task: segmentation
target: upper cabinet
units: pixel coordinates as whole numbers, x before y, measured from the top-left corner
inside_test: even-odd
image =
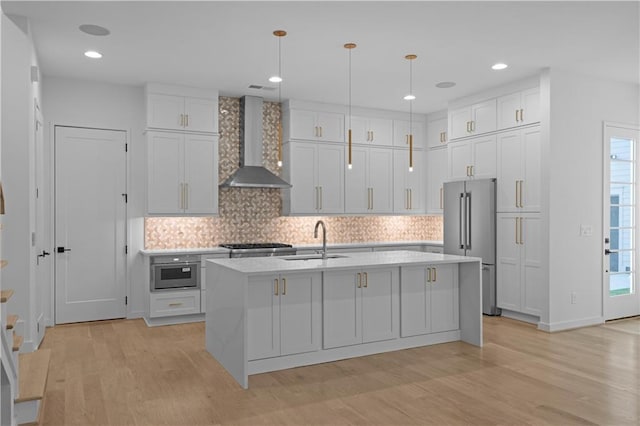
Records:
[[[450,180],[463,180],[489,178],[495,178],[497,169],[496,139],[496,135],[487,135],[463,141],[448,144],[449,172],[449,176]]]
[[[540,93],[538,88],[533,88],[497,98],[497,113],[498,129],[505,129],[518,126],[532,124],[540,121]]]
[[[474,135],[478,135],[496,130],[496,98],[483,102],[455,109],[449,111],[449,129],[450,139],[456,139]]]
[[[352,143],[374,145],[393,145],[393,121],[389,119],[372,118],[352,116],[349,124],[349,118],[350,117],[346,117],[345,128],[346,128],[345,135],[348,135],[349,125],[351,125],[352,135]]]
[[[429,150],[427,154],[427,201],[426,210],[428,214],[443,214],[443,184],[447,179],[447,148]]]
[[[426,131],[424,122],[416,120],[411,122],[403,120],[393,120],[394,132],[393,146],[400,147],[409,148],[409,135],[413,134],[413,148],[424,148],[426,144],[425,141]]]
[[[370,147],[359,147],[353,147],[352,154],[353,168],[345,171],[345,213],[391,213],[393,209],[393,150],[389,149]]]
[[[427,143],[429,148],[433,148],[443,146],[448,142],[448,135],[447,130],[448,122],[446,117],[439,119],[427,122]]]
[[[147,129],[188,131],[192,132],[213,133],[218,133],[218,96],[217,91],[184,87],[155,84],[147,84],[146,89]]]
[[[304,140],[310,140],[330,142],[345,142],[344,123],[344,114],[292,109],[289,112],[289,139]]]
[[[418,151],[413,153],[413,170],[409,172],[409,154],[408,150],[401,150],[397,149],[393,150],[394,194],[393,210],[395,213],[412,214],[421,214],[425,212],[425,179],[426,173],[424,163],[424,151]]]

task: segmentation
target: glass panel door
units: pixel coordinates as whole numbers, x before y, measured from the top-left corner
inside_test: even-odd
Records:
[[[637,290],[636,277],[637,258],[636,253],[637,193],[637,150],[638,130],[629,128],[617,127],[606,125],[605,129],[604,166],[604,196],[604,237],[605,252],[604,267],[604,319],[611,319],[640,314],[640,297]]]

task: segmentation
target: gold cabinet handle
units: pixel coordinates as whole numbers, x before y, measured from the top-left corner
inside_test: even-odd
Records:
[[[180,114],[180,127],[184,127],[184,114]]]
[[[321,185],[319,188],[319,207],[321,211],[323,208],[323,188]]]
[[[185,127],[188,127],[189,125],[189,116],[187,113],[185,116]]]
[[[431,268],[427,268],[427,276],[426,281],[427,283],[431,282]]]
[[[470,123],[468,120],[466,123],[466,130],[468,134],[470,131]]]
[[[286,295],[287,287],[287,283],[286,278],[282,278],[283,286],[283,288],[282,295]]]
[[[432,268],[433,272],[433,277],[432,281],[435,282],[437,281],[437,268],[433,267],[435,268]]]
[[[184,184],[185,200],[185,210],[188,210],[189,208],[189,184],[187,183]]]
[[[371,188],[371,210],[375,209],[374,208],[374,188]]]
[[[274,295],[277,296],[279,295],[279,281],[276,277],[276,279],[274,279]]]
[[[366,288],[368,287],[368,273],[366,272],[363,273],[364,277],[364,283],[363,287]]]
[[[469,166],[466,166],[466,176],[469,176]]]
[[[322,137],[323,130],[322,126],[319,126],[319,136]]]
[[[523,235],[523,219],[521,216],[520,221],[520,244],[522,245],[524,244]]]
[[[475,132],[476,129],[475,122],[473,119],[471,122],[471,128],[472,132]]]
[[[520,110],[520,121],[523,122],[524,120],[523,115],[523,111],[525,110],[521,109]]]
[[[519,122],[519,111],[517,108],[515,111],[515,116],[516,122]]]
[[[361,273],[357,273],[357,288],[361,288],[362,286],[362,278]]]
[[[519,207],[519,180],[516,180],[515,183],[515,206],[516,208]]]
[[[443,187],[441,187],[440,190],[440,209],[443,209]]]
[[[405,209],[408,209],[408,189],[405,188]]]
[[[410,187],[409,192],[409,209],[412,210],[412,190]]]
[[[182,183],[180,183],[180,209],[184,209],[184,184]]]
[[[515,242],[516,244],[520,244],[519,239],[519,233],[520,227],[519,225],[520,219],[521,218],[517,217],[516,218],[515,227],[516,225],[515,232]]]
[[[174,303],[169,303],[168,307],[175,307],[183,305],[183,303],[181,302],[176,302]]]
[[[470,177],[474,176],[474,169],[473,171],[474,166],[473,165],[469,166],[470,168],[470,175],[468,176],[472,176]]]
[[[523,208],[523,180],[520,180],[519,183],[519,207]]]

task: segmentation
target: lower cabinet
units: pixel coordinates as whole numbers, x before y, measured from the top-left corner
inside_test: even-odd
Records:
[[[150,311],[149,315],[151,318],[193,314],[199,314],[201,311],[201,292],[199,288],[196,290],[184,290],[172,291],[152,292],[150,295]]]
[[[520,214],[514,213],[499,213],[497,217],[497,265],[496,269],[497,279],[497,307],[540,317],[544,298],[544,294],[542,269],[541,222],[539,213]]]
[[[401,336],[405,337],[454,330],[459,329],[459,299],[458,276],[458,265],[447,264],[443,265],[429,265],[414,267],[401,267],[401,287],[400,291],[401,309]]]
[[[334,271],[324,272],[323,295],[323,333],[325,349],[392,339],[399,337],[399,268],[381,268],[378,269]]]
[[[248,284],[248,308],[247,317],[248,339],[248,360],[253,360],[320,350],[321,344],[321,292],[322,274],[317,273],[280,274],[251,277]]]

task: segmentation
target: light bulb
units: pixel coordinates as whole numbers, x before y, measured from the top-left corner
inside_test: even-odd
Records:
[[[348,165],[348,169],[351,170],[352,169],[352,165],[350,162]]]
[[[283,164],[281,160],[277,161],[277,167],[282,167]]]
[[[96,51],[87,51],[83,54],[86,56],[93,59],[97,59],[102,58],[102,54]]]
[[[408,95],[404,96],[404,100],[415,100],[416,98],[415,96],[411,94],[406,94]]]
[[[409,167],[409,172],[413,172],[413,167]]]
[[[269,77],[269,81],[275,83],[279,83],[283,81],[281,77],[276,75]]]
[[[502,70],[507,68],[508,66],[507,64],[501,63],[497,63],[490,67],[494,70]]]

